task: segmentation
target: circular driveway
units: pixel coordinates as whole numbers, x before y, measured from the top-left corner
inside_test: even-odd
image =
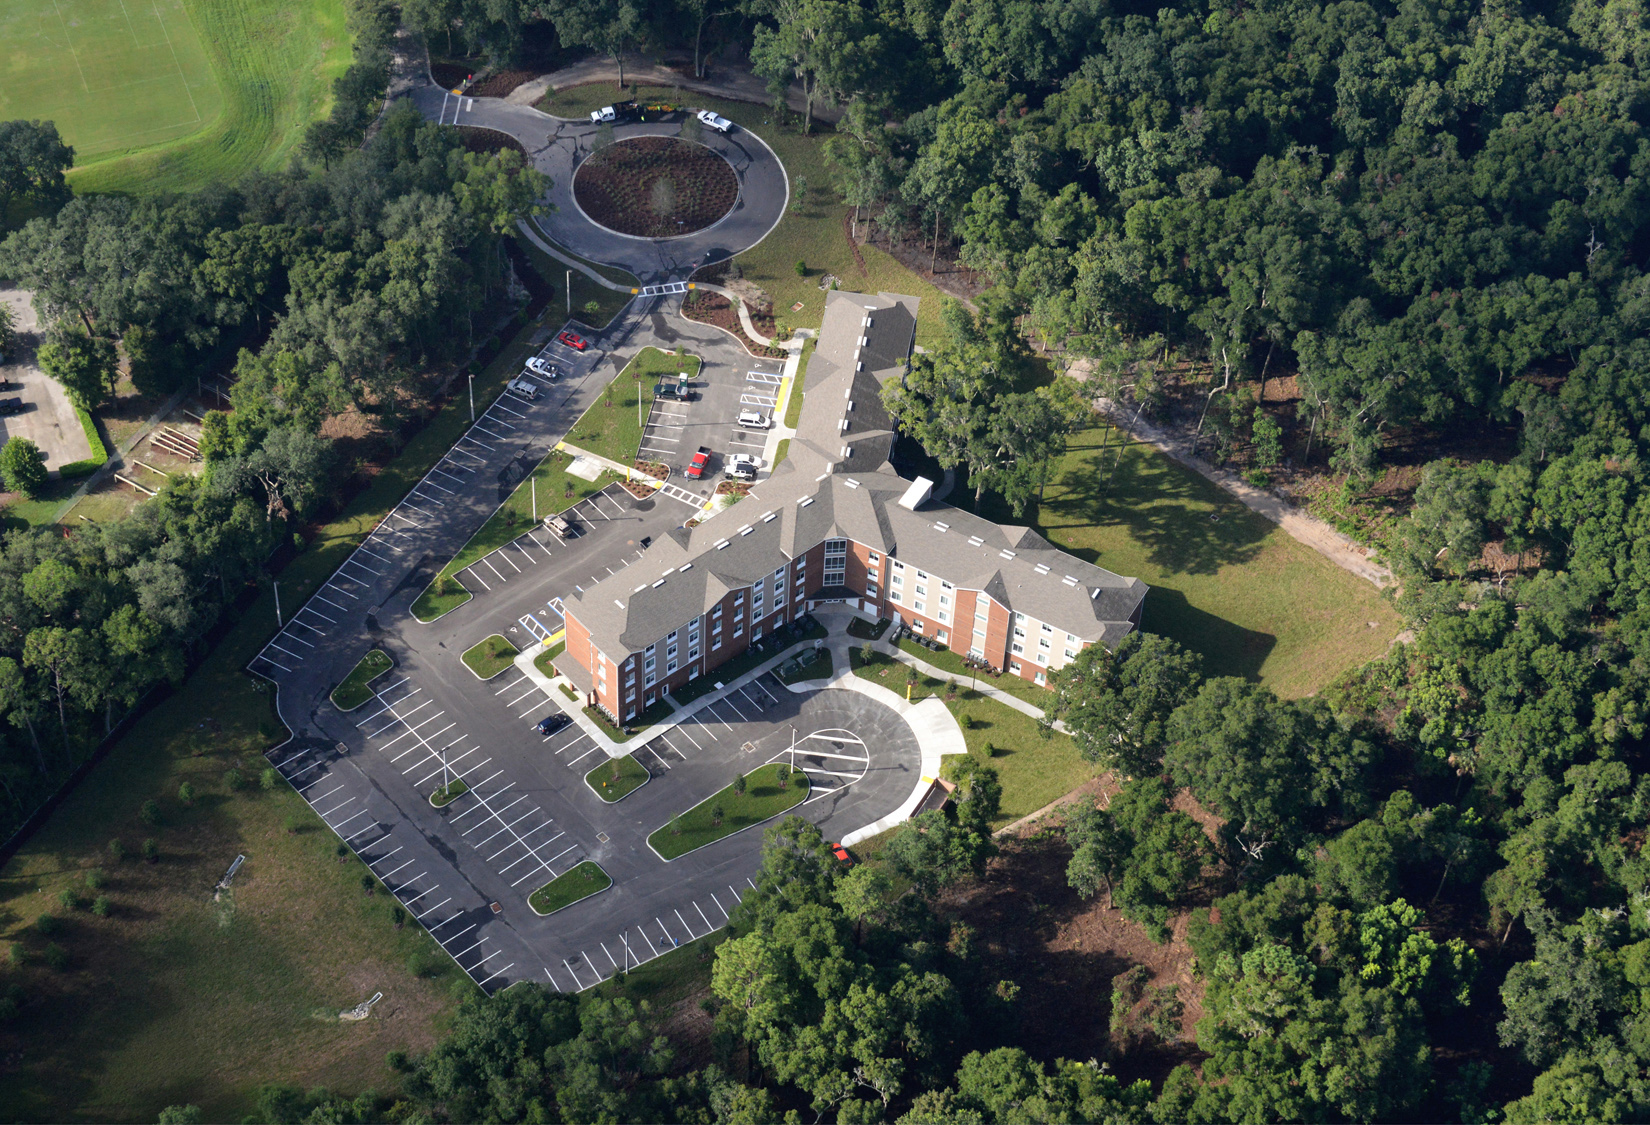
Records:
[[[612,232],[587,218],[573,200],[573,173],[592,150],[598,127],[588,121],[553,117],[533,108],[487,98],[455,99],[436,87],[422,87],[412,95],[426,117],[445,123],[490,128],[507,133],[522,143],[537,168],[553,180],[546,201],[555,209],[537,220],[549,240],[581,257],[629,270],[646,285],[685,280],[698,267],[728,258],[759,243],[783,217],[789,198],[789,180],[777,155],[760,138],[737,125],[726,135],[704,127],[700,142],[726,159],[739,179],[739,193],[731,211],[717,223],[691,235],[656,239],[637,238]],[[680,135],[680,121],[626,123],[614,126],[614,139]]]

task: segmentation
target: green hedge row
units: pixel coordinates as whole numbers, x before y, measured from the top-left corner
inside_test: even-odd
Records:
[[[70,479],[91,474],[101,467],[108,459],[107,450],[99,434],[95,421],[89,412],[77,406],[76,413],[81,423],[91,451],[91,456],[87,459],[62,466],[59,471],[60,479]]]

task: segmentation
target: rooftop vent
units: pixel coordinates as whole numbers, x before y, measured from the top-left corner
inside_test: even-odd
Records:
[[[979,546],[983,544],[983,539],[978,536],[971,536],[968,540],[968,545],[975,547]]]
[[[807,507],[813,503],[815,498],[810,496],[803,499],[799,502],[798,507],[801,508]]]
[[[843,446],[841,452],[841,457],[845,459],[850,458],[852,455],[853,451],[851,446]],[[857,483],[850,482],[854,487],[858,487]]]
[[[762,516],[762,522],[766,523],[771,521],[776,518],[776,513],[769,511]]]
[[[664,571],[661,576],[665,577],[674,572],[676,568],[672,567]]]
[[[752,525],[745,525],[740,528],[738,533],[742,536],[747,535],[752,531]]]
[[[898,502],[899,506],[908,510],[915,511],[920,505],[928,500],[932,493],[934,482],[925,477],[918,476],[909,486]]]
[[[683,564],[680,568],[681,571],[684,572],[692,568],[693,564],[692,562],[688,562]]]
[[[647,588],[647,584],[644,583],[634,588],[633,593],[638,592],[642,590]]]
[[[1000,551],[1000,557],[1006,559],[1012,559],[1016,557],[1014,552],[1010,550],[1004,549]]]
[[[726,548],[729,544],[729,540],[725,538],[718,541],[714,544],[714,548],[718,550]]]
[[[625,604],[618,599],[614,599],[616,605],[621,609],[625,609]]]
[[[1075,587],[1078,584],[1077,579],[1067,574],[1063,579],[1064,584]]]
[[[665,584],[665,578],[661,578],[652,583],[652,588],[657,588]]]
[[[850,420],[844,416],[839,423],[839,433],[844,433],[848,432],[850,425]]]
[[[948,531],[950,527],[949,523],[937,521],[933,524],[934,529],[943,533]]]
[[[1037,564],[1034,569],[1037,574],[1042,575],[1050,572],[1050,568],[1045,564]]]
[[[855,479],[850,478],[846,478],[845,482],[850,488],[857,489],[860,487],[860,482]]]
[[[1096,588],[1091,591],[1090,595],[1091,601],[1095,600],[1100,592],[1100,588]]]

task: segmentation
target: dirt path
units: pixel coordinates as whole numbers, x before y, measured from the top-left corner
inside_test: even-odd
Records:
[[[766,81],[741,68],[719,64],[712,68],[715,78],[703,80],[685,78],[674,70],[658,65],[626,65],[624,73],[626,84],[673,87],[764,106],[770,102]],[[552,90],[599,82],[612,83],[617,96],[619,72],[611,60],[604,57],[590,57],[553,72],[547,73],[517,87],[504,100],[512,104],[531,106]],[[788,92],[787,101],[793,112],[804,113],[807,104],[798,82]],[[835,122],[840,116],[840,110],[824,108],[816,103],[813,116],[817,120]]]
[[[1133,418],[1130,412],[1103,398],[1095,398],[1096,405],[1114,424],[1138,440],[1148,443],[1228,491],[1248,507],[1277,525],[1293,538],[1316,551],[1338,566],[1382,589],[1396,581],[1390,570],[1372,559],[1373,550],[1360,545],[1325,522],[1294,507],[1267,490],[1253,486],[1231,471],[1215,467],[1192,453],[1187,439],[1169,433],[1147,422]]]

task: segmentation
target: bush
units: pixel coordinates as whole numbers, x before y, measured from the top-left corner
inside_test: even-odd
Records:
[[[22,942],[14,941],[7,946],[8,962],[14,966],[20,966],[24,964],[27,958],[27,948]]]
[[[48,913],[43,913],[37,917],[34,923],[34,928],[39,937],[50,938],[60,933],[63,927],[62,919],[56,915]]]
[[[970,715],[964,712],[959,718],[959,725],[965,732],[974,729],[974,718]]]
[[[178,798],[182,804],[187,807],[191,807],[195,801],[196,792],[192,783],[185,781],[180,786],[178,792]]]
[[[61,971],[67,968],[69,961],[68,951],[56,943],[49,943],[43,952],[43,959],[46,965],[55,971]]]
[[[102,889],[106,883],[106,877],[104,873],[101,869],[92,869],[86,873],[85,878],[86,885],[89,889],[96,890]]]
[[[279,785],[282,779],[278,771],[274,767],[264,769],[260,776],[260,786],[266,793],[275,790]]]
[[[143,856],[146,861],[152,864],[158,863],[160,856],[158,844],[153,837],[144,839],[141,846]]]
[[[410,1073],[413,1069],[413,1065],[407,1053],[401,1050],[391,1050],[386,1057],[386,1063],[390,1069],[399,1073]]]
[[[92,908],[92,912],[97,916],[101,918],[106,918],[110,915],[112,908],[112,903],[108,896],[100,895],[93,901]]]
[[[29,498],[35,497],[47,482],[47,471],[44,465],[44,455],[36,444],[24,437],[16,436],[10,438],[0,450],[0,477],[4,482],[7,489]]]
[[[121,862],[127,858],[129,853],[121,840],[117,838],[110,840],[107,849],[111,859],[117,862]]]
[[[139,817],[144,824],[154,828],[161,823],[161,811],[159,803],[152,799],[144,802],[140,808]]]
[[[84,460],[63,465],[59,469],[60,479],[70,479],[91,474],[101,467],[108,459],[107,450],[98,432],[95,422],[89,412],[76,405],[76,413],[81,424],[90,448],[90,456]]]
[[[238,768],[232,768],[225,772],[224,778],[226,786],[230,791],[238,792],[244,789],[247,783],[245,776]]]
[[[82,900],[78,892],[71,888],[66,888],[58,893],[58,901],[66,910],[73,911],[80,909],[82,905]]]
[[[369,873],[362,876],[361,881],[361,885],[365,894],[369,896],[374,895],[376,888],[376,880],[374,876]]]
[[[743,795],[747,787],[747,782],[744,775],[741,773],[736,775],[731,787],[733,791],[736,795]]]
[[[794,268],[795,272],[798,277],[807,277],[807,267],[805,261],[799,259],[795,264]]]

